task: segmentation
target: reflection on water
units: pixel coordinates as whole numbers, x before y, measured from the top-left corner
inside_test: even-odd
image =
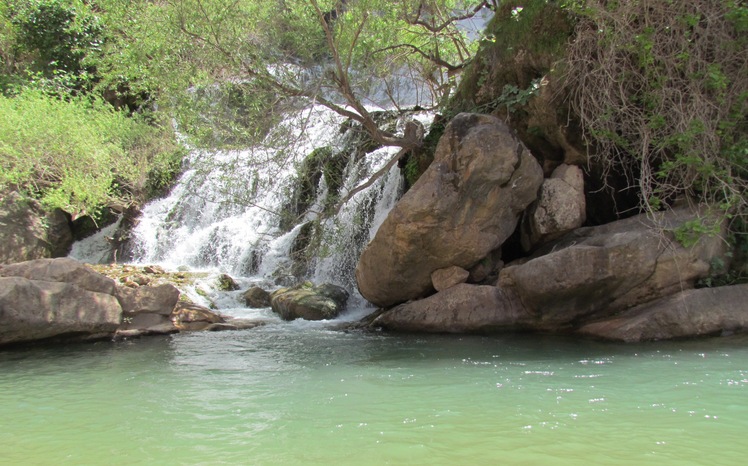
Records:
[[[742,464],[748,449],[743,440],[748,432],[748,340],[744,337],[687,342],[623,345],[526,335],[489,337],[423,336],[351,333],[330,330],[322,324],[291,323],[235,332],[185,334],[120,342],[19,349],[0,352],[0,464],[499,464]]]

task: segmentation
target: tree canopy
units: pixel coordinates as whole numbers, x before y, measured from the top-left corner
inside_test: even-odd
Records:
[[[471,59],[477,45],[458,24],[491,5],[485,1],[443,0],[276,0],[259,2],[251,0],[173,0],[162,2],[138,1],[122,2],[99,0],[109,17],[108,23],[117,25],[101,56],[100,68],[110,81],[126,80],[132,88],[149,92],[168,93],[171,100],[184,95],[185,90],[231,82],[233,90],[242,89],[243,111],[267,121],[267,113],[282,103],[293,101],[315,102],[362,124],[377,143],[412,148],[418,141],[380,129],[367,109],[367,96],[374,85],[390,95],[393,106],[398,103],[396,79],[405,79],[425,93],[417,104],[430,106],[448,96],[455,83],[454,77]]]

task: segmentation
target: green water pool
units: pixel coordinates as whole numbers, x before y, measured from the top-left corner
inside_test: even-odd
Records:
[[[184,334],[127,341],[0,350],[0,465],[239,465],[243,464],[460,465],[475,464],[544,465],[608,464],[613,465],[739,465],[748,462],[748,337],[733,337],[694,341],[627,345],[527,335],[474,337],[377,334],[335,331],[322,324],[280,323],[246,331]]]

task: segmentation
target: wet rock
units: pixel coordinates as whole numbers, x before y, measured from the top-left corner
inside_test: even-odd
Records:
[[[324,320],[336,318],[344,309],[348,298],[348,293],[343,288],[329,284],[324,284],[317,287],[308,282],[289,288],[282,288],[271,293],[271,308],[285,320],[293,320],[299,318],[310,320]]]
[[[226,324],[225,318],[209,309],[195,304],[183,302],[179,302],[175,307],[171,317],[175,327],[181,331],[214,330],[220,330],[213,324]]]
[[[455,265],[468,270],[503,243],[515,230],[519,214],[536,198],[543,179],[542,169],[526,148],[500,120],[488,115],[460,114],[449,123],[437,146],[434,161],[428,169],[394,207],[362,255],[356,269],[357,284],[362,295],[377,306],[387,307],[433,293],[431,274],[436,270]]]
[[[239,290],[239,286],[233,278],[227,274],[220,274],[218,278],[218,289],[222,291],[234,291]]]
[[[257,286],[253,286],[243,293],[242,297],[247,307],[252,308],[261,308],[270,307],[270,293],[261,288]]]

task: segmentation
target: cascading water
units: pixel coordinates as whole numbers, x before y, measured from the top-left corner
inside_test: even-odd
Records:
[[[167,197],[150,202],[143,208],[142,215],[131,233],[132,262],[143,264],[157,263],[170,269],[183,267],[231,274],[284,285],[302,278],[341,285],[351,292],[355,307],[366,303],[356,292],[354,272],[359,255],[402,193],[402,176],[397,165],[370,187],[357,193],[331,217],[323,218],[320,214],[324,209],[330,189],[325,177],[321,176],[312,199],[296,219],[284,226],[283,217],[288,218],[288,205],[298,182],[300,167],[315,149],[329,148],[331,154],[346,161],[336,199],[341,198],[369,176],[382,168],[399,149],[392,147],[381,147],[366,153],[361,148],[361,129],[324,107],[316,106],[289,116],[267,138],[275,140],[284,138],[283,148],[257,147],[240,151],[214,151],[192,150],[185,163],[187,167]],[[101,236],[77,244],[72,256],[97,263],[103,255],[87,256],[87,251],[100,249],[85,244],[103,241]],[[302,271],[294,267],[294,251],[300,247],[314,247]],[[315,245],[299,245],[307,224],[317,220]],[[428,128],[432,115],[422,111],[408,116]],[[402,126],[403,122],[391,115],[393,125]]]

